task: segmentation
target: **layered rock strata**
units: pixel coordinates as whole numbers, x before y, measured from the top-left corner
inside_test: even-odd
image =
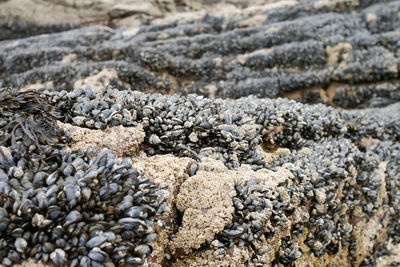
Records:
[[[311,2],[307,1],[283,1],[243,11],[216,15],[207,15],[198,19],[178,21],[129,29],[114,29],[104,26],[98,26],[18,40],[0,42],[0,83],[1,87],[45,88],[57,90],[69,90],[86,85],[101,87],[110,84],[121,89],[131,88],[144,92],[180,93],[185,94],[194,93],[208,97],[238,98],[252,94],[261,97],[275,98],[281,96],[303,100],[307,103],[324,103],[345,108],[382,106],[399,101],[399,66],[398,45],[400,21],[400,1],[383,1],[379,3],[364,1]]]

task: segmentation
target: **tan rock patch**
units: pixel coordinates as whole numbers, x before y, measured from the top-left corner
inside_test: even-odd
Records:
[[[133,28],[126,29],[126,30],[122,32],[123,37],[126,38],[134,36],[137,34],[140,28],[138,27],[131,27]]]
[[[265,33],[275,32],[281,30],[281,27],[271,27],[267,29],[266,28]]]
[[[212,266],[225,267],[240,266],[240,262],[241,263],[251,260],[252,252],[246,247],[240,247],[234,246],[229,248],[226,253],[219,255],[218,251],[210,249],[203,251],[196,251],[188,255],[188,257],[183,258],[172,264],[173,267],[188,267],[186,266],[197,267]]]
[[[38,263],[34,258],[30,258],[28,259],[23,261],[22,263],[13,265],[15,267],[40,267],[51,266],[51,264],[49,263],[44,263],[40,261]],[[1,264],[0,266],[2,266]]]
[[[78,57],[77,54],[73,53],[71,54],[66,55],[61,59],[61,63],[70,63],[72,61],[77,60]]]
[[[107,14],[112,18],[115,18],[127,16],[135,14],[144,14],[154,16],[158,16],[162,15],[161,11],[159,9],[156,4],[151,1],[129,0],[125,1],[123,1],[115,4],[115,5],[111,7]]]
[[[165,266],[163,263],[169,245],[169,241],[168,237],[173,233],[174,227],[176,224],[176,210],[174,205],[176,194],[178,193],[181,183],[189,177],[186,171],[188,164],[194,160],[185,157],[179,158],[172,155],[159,155],[147,157],[143,151],[133,158],[132,157],[133,167],[143,171],[146,177],[149,177],[151,181],[166,188],[163,192],[165,197],[168,201],[166,212],[161,219],[163,223],[163,228],[157,231],[158,237],[151,245],[153,248],[153,252],[146,261],[148,265],[158,267]]]
[[[231,222],[234,209],[232,199],[236,194],[234,184],[242,184],[249,179],[253,179],[258,185],[272,190],[287,179],[293,176],[290,171],[279,167],[276,173],[266,169],[262,169],[256,172],[251,170],[250,167],[245,165],[236,170],[229,170],[219,161],[205,158],[199,165],[197,174],[187,179],[182,185],[176,199],[176,205],[179,210],[184,213],[183,217],[182,224],[174,238],[171,245],[172,250],[182,249],[186,254],[193,249],[198,249],[204,242],[213,240],[215,234],[221,232],[227,224]]]
[[[327,46],[325,50],[327,55],[327,63],[330,64],[335,64],[338,62],[338,58],[340,54],[343,54],[347,52],[348,51],[353,49],[352,45],[349,43],[339,42],[336,46],[330,47],[332,46]]]
[[[239,27],[253,27],[262,23],[267,19],[267,16],[262,14],[258,14],[244,20],[238,22],[237,25]]]
[[[48,81],[48,82],[41,83],[39,82],[32,84],[26,85],[20,88],[19,91],[25,91],[31,89],[37,90],[40,89],[46,89],[48,90],[53,88],[53,83],[52,81]]]
[[[341,10],[347,5],[358,6],[359,4],[359,0],[319,0],[314,3],[314,8],[319,9],[323,8],[327,8],[331,10],[336,10],[340,11]]]
[[[248,58],[257,55],[266,55],[270,53],[274,50],[274,47],[272,47],[270,48],[261,49],[251,52],[252,53],[243,54],[239,54],[237,57],[238,62],[241,62],[239,63],[244,64]]]
[[[388,72],[393,73],[397,73],[398,71],[398,65],[396,64],[394,64],[390,66],[389,65]]]
[[[94,150],[99,150],[106,148],[113,150],[119,157],[132,155],[136,153],[139,149],[140,144],[144,141],[145,134],[141,125],[134,127],[130,127],[116,126],[108,128],[104,130],[95,130],[83,128],[60,122],[58,122],[58,126],[64,129],[70,131],[70,136],[72,140],[70,144],[71,148],[81,149],[85,149],[91,146]]]
[[[94,75],[83,78],[76,81],[75,81],[74,85],[74,89],[89,86],[93,89],[91,90],[97,91],[102,89],[106,86],[110,84],[110,79],[115,79],[120,82],[123,86],[128,88],[131,87],[127,84],[126,84],[119,80],[118,73],[115,69],[105,68],[103,70],[98,73]]]
[[[387,248],[390,252],[390,253],[391,254],[382,256],[376,259],[376,266],[381,267],[391,266],[395,265],[392,263],[399,262],[400,260],[400,244],[393,244],[393,240],[390,239],[388,243]]]
[[[377,15],[373,13],[368,13],[366,16],[367,22],[368,24],[372,24],[376,21],[377,17]]]
[[[197,174],[189,178],[182,184],[176,200],[176,205],[179,210],[184,213],[181,227],[173,239],[172,249],[183,249],[188,252],[192,249],[198,249],[203,242],[207,241],[211,241],[216,233],[220,232],[232,219],[232,214],[234,211],[231,195],[235,195],[234,186],[234,182],[228,174],[224,173],[218,173],[203,171],[199,170]]]

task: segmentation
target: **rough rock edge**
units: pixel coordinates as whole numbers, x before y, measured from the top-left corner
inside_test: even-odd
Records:
[[[104,130],[93,130],[79,127],[64,123],[58,121],[59,127],[69,131],[71,139],[70,147],[73,149],[84,149],[90,146],[95,150],[99,150],[106,148],[113,150],[119,158],[120,157],[133,155],[139,151],[140,147],[144,140],[145,136],[142,125],[138,125],[137,127],[128,127],[118,126],[110,127]]]
[[[281,167],[278,172],[274,172],[264,169],[255,172],[248,166],[244,165],[237,170],[232,171],[227,169],[222,162],[205,158],[200,164],[197,174],[189,178],[182,184],[176,200],[176,206],[182,212],[184,212],[182,225],[175,236],[171,246],[172,250],[180,248],[187,252],[191,249],[196,249],[200,248],[201,244],[207,241],[212,241],[214,235],[222,231],[225,226],[231,221],[234,210],[232,199],[236,194],[234,184],[242,184],[246,181],[251,179],[260,180],[260,184],[266,188],[272,188],[272,190],[277,190],[277,186],[293,175],[288,171]]]
[[[0,34],[0,40],[4,40],[27,37],[39,34],[44,34],[62,31],[83,26],[94,25],[122,26],[123,27],[137,27],[144,24],[147,24],[149,19],[155,19],[151,24],[160,24],[167,23],[171,20],[178,23],[182,23],[206,13],[204,12],[216,13],[215,10],[228,9],[234,9],[239,16],[240,12],[237,7],[242,5],[247,0],[241,1],[230,1],[229,4],[224,1],[216,1],[212,3],[204,0],[151,0],[147,1],[129,0],[113,0],[109,1],[101,0],[91,0],[79,1],[59,0],[55,1],[41,0],[37,0],[33,2],[29,0],[16,0],[12,1],[0,1],[0,27],[3,31]],[[259,5],[271,2],[276,0],[258,0],[253,3]]]
[[[236,170],[228,170],[223,163],[215,159],[205,158],[199,164],[197,173],[190,178],[187,171],[189,164],[194,161],[189,158],[180,158],[170,155],[160,155],[148,157],[143,153],[138,153],[132,158],[134,167],[144,171],[152,181],[160,184],[166,188],[164,192],[169,202],[166,214],[162,218],[163,226],[157,229],[159,237],[151,244],[154,250],[151,256],[147,259],[145,266],[203,266],[207,265],[222,266],[236,266],[247,261],[252,265],[251,259],[255,252],[247,247],[232,246],[224,254],[219,255],[217,249],[199,249],[200,245],[206,241],[211,241],[216,233],[220,232],[228,222],[233,212],[232,199],[235,195],[234,186],[235,182],[241,184],[250,179],[259,179],[268,188],[273,188],[279,192],[286,189],[280,185],[286,180],[292,178],[292,173],[284,168],[278,168],[276,173],[266,169],[252,171],[246,164]],[[353,229],[353,235],[359,245],[356,254],[355,266],[359,265],[366,256],[371,255],[373,246],[384,241],[387,236],[385,226],[388,222],[384,215],[388,208],[382,208],[378,213],[368,220],[360,217],[360,221]],[[141,126],[135,127],[124,127],[120,126],[107,129],[110,133],[108,147],[121,156],[138,150],[138,144],[143,143],[144,135]],[[302,265],[317,266],[325,266],[329,264],[338,264],[342,266],[348,266],[348,247],[340,247],[339,252],[332,256],[326,255],[316,258],[305,243],[308,231],[306,228],[300,238],[294,238],[296,245],[304,252],[297,262]],[[107,133],[97,130],[91,130],[58,122],[61,127],[71,132],[70,136],[75,147],[84,148],[98,144],[96,140]],[[279,228],[277,234],[262,243],[256,244],[258,248],[268,247],[269,251],[264,256],[267,262],[272,262],[281,244],[281,238],[289,233],[292,221]],[[388,248],[393,254],[377,258],[378,266],[384,266],[400,259],[397,250],[398,245],[393,245],[389,239]],[[382,185],[378,200],[381,202],[386,195],[385,184],[385,178],[386,162],[381,162],[376,172],[382,179]],[[265,160],[270,161],[282,154],[291,153],[288,149],[279,149],[270,153],[263,152]],[[50,266],[39,262],[30,259],[16,266]],[[116,145],[121,138],[120,134],[135,141],[123,147]],[[183,219],[178,231],[174,236],[179,216],[176,207],[183,213]],[[168,238],[174,234],[172,241]],[[172,263],[170,252],[174,257]]]

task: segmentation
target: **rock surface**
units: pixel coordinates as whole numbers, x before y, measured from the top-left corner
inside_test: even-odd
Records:
[[[136,226],[140,233],[137,215],[146,218],[152,233],[138,237],[137,232],[115,230],[117,238],[111,244],[116,246],[125,237],[137,242],[124,259],[144,266],[394,266],[400,263],[400,82],[399,81],[399,55],[400,1],[256,1],[248,6],[246,1],[231,1],[207,6],[207,1],[61,1],[51,4],[43,0],[37,4],[69,11],[64,14],[72,17],[46,18],[57,24],[75,20],[68,28],[94,22],[104,24],[135,25],[129,29],[101,25],[0,42],[0,87],[7,86],[19,89],[19,92],[0,91],[0,264],[22,262],[22,266],[35,264],[30,253],[42,261],[38,265],[84,263],[91,258],[93,264],[124,264],[117,253],[104,243],[103,230],[119,221],[108,221],[109,216],[120,216],[126,201],[107,207],[103,214],[87,215],[82,228],[101,243],[90,252],[80,247],[78,256],[74,238],[65,238],[66,245],[57,239],[52,247],[53,236],[44,231],[43,244],[28,234],[22,236],[18,228],[36,229],[52,211],[31,192],[34,188],[37,195],[51,190],[28,173],[39,168],[42,172],[59,164],[64,175],[57,182],[62,190],[51,201],[69,208],[70,202],[59,202],[74,170],[67,157],[82,157],[86,163],[81,167],[105,171],[98,165],[110,156],[110,162],[122,164],[111,168],[111,163],[101,163],[112,171],[129,166],[130,170],[111,176],[115,181],[127,173],[142,177],[141,184],[133,187],[136,198],[149,188],[157,189],[157,203],[151,202],[158,211],[150,218],[134,209],[122,221],[126,230]],[[90,188],[94,193],[105,194],[109,181],[101,177]],[[16,197],[32,199],[33,206],[24,214],[24,205],[10,205]],[[35,215],[35,225],[27,226],[20,217],[40,209],[43,215]],[[97,196],[87,203],[102,211],[105,206]],[[39,166],[37,148],[46,151],[44,158],[50,163]],[[35,34],[43,31],[32,24],[25,24]],[[0,1],[0,7],[25,1]],[[167,13],[184,10],[189,12],[163,17]],[[101,247],[108,256],[96,254]],[[20,160],[22,154],[32,165]],[[134,205],[140,208],[145,197]],[[144,26],[143,19],[153,18]],[[99,158],[88,159],[90,153]],[[74,194],[65,195],[75,201]]]
[[[127,29],[114,29],[104,26],[98,26],[18,40],[0,42],[0,87],[46,88],[60,90],[67,90],[96,83],[100,86],[111,84],[121,89],[131,88],[145,92],[180,93],[184,94],[193,93],[211,97],[238,98],[252,94],[262,97],[275,98],[280,96],[299,99],[307,103],[323,103],[344,108],[358,108],[385,105],[399,101],[399,62],[398,45],[400,21],[400,5],[398,1],[386,1],[374,4],[367,1],[336,1],[334,5],[323,2],[293,1],[282,1],[245,9],[239,12],[235,9],[203,16],[192,16],[190,20],[181,20]]]
[[[99,130],[94,130],[77,127],[72,125],[59,122],[59,127],[67,131],[69,131],[71,140],[70,145],[72,149],[84,149],[89,147],[89,146],[96,150],[100,151],[105,148],[111,149],[116,152],[116,155],[120,157],[135,155],[140,149],[139,145],[144,141],[145,135],[141,126],[135,127],[125,127],[119,126],[111,127],[103,131]]]
[[[248,5],[248,1],[231,1],[229,5],[222,1],[190,0],[149,0],[145,1],[135,0],[83,0],[79,1],[73,0],[37,0],[33,1],[27,0],[2,0],[0,4],[0,40],[12,39],[56,32],[84,26],[101,24],[111,26],[139,26],[143,24],[148,24],[151,19],[157,18],[161,20],[166,17],[170,19],[175,14],[183,12],[185,17],[191,17],[192,13],[202,9],[213,10],[215,5],[221,8],[234,8]],[[258,0],[253,4],[260,4],[272,1],[270,0]]]

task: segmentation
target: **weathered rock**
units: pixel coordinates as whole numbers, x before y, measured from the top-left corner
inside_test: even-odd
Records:
[[[132,156],[140,150],[140,146],[144,140],[145,134],[140,124],[138,127],[128,127],[116,126],[108,128],[103,131],[99,130],[92,130],[58,122],[58,124],[63,130],[69,131],[69,135],[71,139],[70,145],[72,149],[84,149],[91,147],[96,150],[100,151],[105,148],[113,150],[119,157]]]
[[[175,205],[176,201],[176,197],[179,191],[180,186],[189,176],[187,172],[187,167],[192,160],[189,158],[179,158],[169,155],[159,155],[151,157],[147,157],[140,154],[132,159],[135,167],[143,171],[154,182],[166,188],[164,192],[165,194],[165,198],[168,199],[168,204],[166,208],[166,212],[162,218],[163,225],[162,229],[159,229],[157,238],[152,245],[154,253],[147,259],[147,263],[152,266],[165,266],[165,264],[171,260],[168,255],[170,243],[170,237],[176,230],[178,224],[179,216]]]
[[[222,1],[190,0],[151,0],[147,1],[129,0],[85,0],[81,1],[69,0],[58,0],[54,1],[44,0],[37,0],[33,2],[28,0],[2,0],[0,4],[0,40],[21,38],[40,34],[44,34],[63,31],[68,29],[91,25],[101,25],[131,27],[135,26],[146,25],[150,19],[155,18],[162,20],[165,16],[170,17],[169,20],[178,12],[184,12],[183,16],[189,17],[193,11],[197,11],[211,5],[210,10],[216,10],[214,6],[220,4],[223,9],[227,6],[240,6],[247,5],[246,1],[237,1],[230,4],[226,4]],[[261,0],[253,4],[261,4],[265,2],[269,2],[272,0]]]
[[[210,97],[238,98],[252,94],[262,97],[275,98],[281,96],[298,99],[308,103],[322,103],[347,108],[387,105],[400,100],[398,87],[399,69],[398,43],[400,20],[400,3],[396,1],[377,3],[336,1],[334,7],[328,6],[322,0],[317,3],[305,1],[282,1],[240,11],[234,10],[222,15],[192,16],[191,20],[178,20],[146,26],[136,26],[132,29],[115,29],[99,26],[13,41],[0,42],[0,86],[60,89],[70,90],[89,83],[84,80],[95,80],[101,86],[111,84],[121,89],[131,88],[145,92],[180,93],[185,94],[194,93]],[[105,70],[107,79],[99,77]],[[152,5],[148,2],[142,5]]]
[[[139,21],[132,29],[113,29],[106,26],[98,26],[10,41],[0,42],[0,85],[19,88],[20,92],[1,90],[0,121],[0,189],[0,203],[0,261],[7,265],[27,259],[23,252],[32,250],[33,238],[27,233],[7,231],[19,224],[30,229],[51,223],[42,215],[32,216],[32,226],[26,225],[13,210],[15,205],[9,200],[25,189],[23,197],[30,197],[31,175],[27,169],[36,167],[40,153],[36,153],[34,143],[48,153],[76,153],[76,148],[112,149],[118,157],[131,156],[116,161],[133,166],[132,174],[143,173],[144,183],[138,186],[145,190],[160,185],[157,202],[169,201],[157,207],[158,220],[151,222],[153,232],[139,239],[149,245],[138,245],[132,252],[143,256],[124,260],[151,266],[388,266],[399,263],[400,162],[399,45],[400,1],[284,1],[247,7],[244,0],[231,2],[229,9],[192,12],[169,18],[160,18],[140,27],[141,20],[176,9],[187,10],[199,7],[185,1],[151,1],[134,6],[118,2],[107,14],[115,23]],[[60,263],[65,256],[72,256],[67,263],[84,264],[89,251],[81,249],[82,255],[62,248],[63,240],[42,244],[55,251],[40,256],[42,261]],[[90,0],[74,3],[64,0],[62,4],[74,8],[88,8]],[[64,156],[63,175],[73,171],[69,154]],[[52,162],[60,157],[56,155],[45,162],[42,169],[58,167]],[[121,214],[121,208],[107,206],[107,216]],[[108,245],[101,236],[91,242],[108,249]],[[97,247],[90,255],[91,259],[104,259]],[[42,198],[32,210],[48,208]],[[49,95],[41,95],[26,89],[46,89]],[[51,136],[64,133],[61,146]],[[41,183],[41,173],[35,175],[34,187]],[[74,210],[68,218],[76,221],[80,214]],[[49,187],[44,186],[35,190],[38,197]],[[265,99],[280,97],[294,98],[307,104],[285,99]],[[26,161],[15,161],[21,156],[33,155]],[[147,216],[133,209],[131,216]],[[125,238],[136,233],[125,232],[120,235]],[[44,110],[48,112],[50,120],[43,119]],[[108,181],[101,178],[106,193]],[[102,220],[104,213],[95,215],[96,220]],[[79,194],[68,194],[74,202]],[[93,184],[92,191],[97,193],[98,185]],[[70,131],[60,133],[58,127]],[[84,152],[78,155],[87,161]],[[336,107],[360,109],[345,110]],[[89,192],[83,188],[82,196]]]

